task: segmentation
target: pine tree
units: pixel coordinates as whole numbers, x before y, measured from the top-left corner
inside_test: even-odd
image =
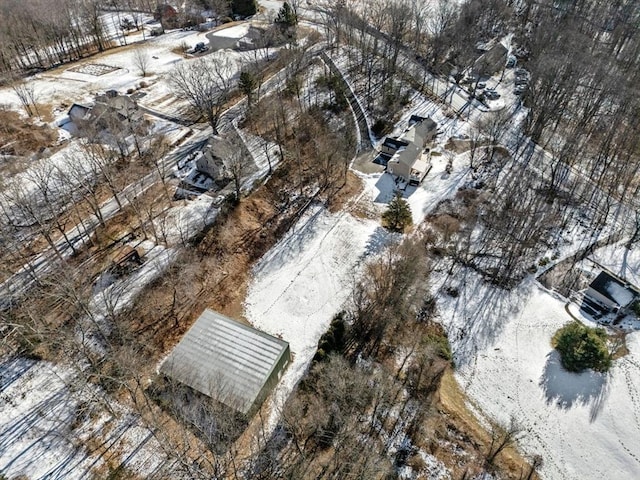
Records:
[[[278,14],[275,19],[275,23],[279,24],[286,28],[287,27],[295,27],[298,22],[297,16],[295,12],[288,2],[285,1]]]
[[[238,86],[241,92],[247,96],[247,100],[250,108],[252,106],[253,100],[253,95],[255,90],[257,86],[257,81],[254,74],[247,70],[243,70],[240,74]]]
[[[402,198],[401,194],[397,193],[395,197],[389,204],[387,209],[382,216],[383,223],[390,231],[403,232],[407,226],[412,225],[412,215],[408,202]]]
[[[254,15],[257,11],[257,5],[256,0],[232,0],[231,3],[232,13],[238,15],[245,16],[249,16]]]
[[[601,328],[590,328],[577,321],[573,321],[557,331],[552,340],[552,345],[560,354],[562,365],[568,370],[572,372],[580,372],[588,368],[601,372],[608,371],[612,363],[612,359],[607,347],[607,336],[605,330]]]

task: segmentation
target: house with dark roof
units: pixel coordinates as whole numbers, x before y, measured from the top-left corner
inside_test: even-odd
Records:
[[[617,313],[627,308],[640,296],[640,292],[631,284],[607,271],[601,271],[589,285],[585,293],[585,297],[603,307],[607,310]]]
[[[229,177],[227,164],[226,163],[231,156],[233,147],[227,139],[215,135],[204,150],[202,155],[197,158],[196,163],[196,169],[200,172],[205,174],[215,181],[221,181]]]
[[[69,119],[75,124],[79,124],[88,121],[92,107],[80,104],[73,103],[71,107],[68,112]]]
[[[488,76],[492,75],[504,68],[507,61],[509,50],[499,41],[495,41],[492,46],[479,56],[473,64],[472,71],[475,75],[483,76],[487,75]]]
[[[411,185],[417,185],[424,179],[431,167],[430,150],[427,145],[434,140],[437,134],[437,123],[430,118],[420,117],[416,115],[411,115],[407,129],[398,137],[387,137],[381,147],[381,153],[390,157],[387,163],[387,171]]]

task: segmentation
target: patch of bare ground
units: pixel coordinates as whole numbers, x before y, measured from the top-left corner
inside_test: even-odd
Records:
[[[332,213],[342,210],[346,204],[357,197],[362,193],[364,186],[363,182],[360,177],[349,171],[346,178],[346,182],[336,191],[335,195],[331,196],[327,204],[328,209]],[[354,213],[353,208],[350,212]]]
[[[150,362],[158,361],[167,351],[173,347],[205,308],[211,308],[231,317],[243,321],[243,304],[253,264],[282,237],[311,200],[304,195],[292,200],[282,193],[288,189],[286,166],[277,170],[268,182],[234,206],[228,205],[223,208],[215,224],[194,241],[192,247],[183,249],[178,258],[166,273],[145,288],[124,320],[127,324],[126,329],[134,333],[137,342],[145,346]],[[340,202],[346,201],[350,194],[345,194]],[[149,363],[150,370],[156,367]]]
[[[491,434],[480,422],[468,407],[468,399],[455,378],[452,369],[448,369],[442,378],[439,391],[439,410],[441,414],[441,422],[439,430],[442,440],[434,453],[442,461],[453,469],[453,478],[461,478],[465,471],[473,477],[473,463],[479,469],[483,467],[483,463],[491,444]],[[493,468],[502,474],[501,478],[516,479],[525,478],[531,468],[529,461],[513,446],[508,446],[501,453],[494,462]],[[461,469],[461,457],[475,459],[471,463],[471,468],[467,462]],[[530,478],[532,480],[540,478],[534,472]]]
[[[17,156],[22,156],[31,155],[35,152],[41,152],[47,148],[52,148],[58,144],[58,133],[46,124],[38,123],[32,118],[24,118],[18,113],[5,107],[0,107],[0,155]],[[0,172],[4,177],[16,172],[12,170],[20,171],[20,165],[14,165],[10,162],[2,162],[0,165]],[[39,106],[44,114],[49,110],[44,106]]]

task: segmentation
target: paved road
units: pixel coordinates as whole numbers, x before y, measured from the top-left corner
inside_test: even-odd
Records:
[[[189,127],[195,124],[193,120],[186,118],[168,114],[148,107],[142,104],[138,103],[138,107],[141,111],[150,115],[170,122]]]
[[[332,72],[342,82],[346,97],[354,113],[359,132],[359,141],[358,152],[365,152],[371,150],[375,142],[375,137],[372,132],[366,113],[350,84],[346,79],[343,73],[327,53],[323,50],[320,55]]]
[[[55,242],[57,253],[49,247],[43,251],[0,285],[0,310],[5,306],[11,305],[15,299],[25,294],[34,284],[36,280],[56,267],[58,257],[67,258],[73,254],[73,250],[81,248],[100,223],[98,218],[93,214],[84,218],[82,222],[66,233],[66,240],[64,237]],[[160,178],[160,171],[166,177],[170,174],[172,167],[180,160],[184,159],[193,151],[202,147],[210,135],[208,129],[194,130],[194,134],[187,143],[178,147],[161,161],[158,167],[139,180],[128,185],[119,193],[102,204],[100,210],[102,218],[106,221],[112,218],[123,208],[129,205],[138,196],[142,194]]]
[[[483,105],[475,99],[469,99],[469,93],[454,83],[436,76],[430,72],[428,68],[417,59],[414,51],[409,47],[401,45],[398,56],[398,64],[420,84],[421,84],[434,95],[438,97],[445,103],[450,105],[456,112],[461,113],[472,107],[483,109]],[[393,41],[385,33],[372,27],[362,19],[358,19],[354,26],[364,33],[376,38],[384,42],[388,43]],[[330,14],[320,6],[314,6],[305,10],[317,14],[321,14],[320,18]],[[320,24],[317,15],[307,16],[307,20],[313,23]]]

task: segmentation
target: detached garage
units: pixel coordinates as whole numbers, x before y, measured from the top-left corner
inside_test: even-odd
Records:
[[[288,343],[233,320],[207,308],[162,364],[160,372],[244,414],[253,414],[259,407],[279,380],[291,357]]]

